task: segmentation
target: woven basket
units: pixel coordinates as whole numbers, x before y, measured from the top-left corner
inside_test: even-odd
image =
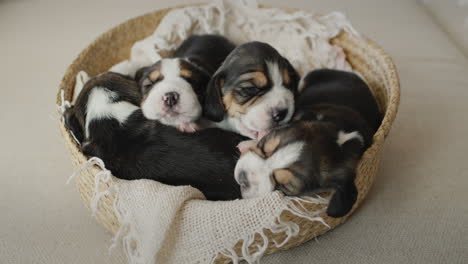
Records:
[[[365,152],[358,168],[356,183],[359,193],[357,201],[352,211],[360,205],[367,194],[373,182],[377,172],[384,140],[388,134],[398,109],[400,93],[399,81],[395,67],[391,59],[380,47],[370,40],[354,38],[347,33],[343,33],[331,41],[336,45],[341,46],[347,55],[347,59],[351,66],[366,78],[376,97],[380,108],[385,115],[381,126],[375,135],[373,145]],[[61,90],[64,90],[65,99],[71,100],[76,74],[80,71],[85,71],[91,76],[105,71],[118,62],[129,58],[131,48],[134,43],[152,34],[159,23],[171,8],[153,12],[130,20],[101,35],[84,50],[78,56],[68,68],[61,83],[57,98],[57,105],[61,104]],[[272,243],[274,239],[281,241],[287,236],[282,233],[275,234],[265,230],[270,242],[266,254],[296,246],[328,231],[346,220],[350,215],[337,219],[321,215],[331,228],[326,227],[322,224],[298,217],[288,212],[283,212],[281,219],[285,221],[292,221],[300,226],[300,234],[292,238],[282,248],[278,248]],[[109,231],[115,234],[119,228],[119,223],[113,209],[114,195],[107,195],[102,198],[96,214],[96,220]],[[79,175],[75,179],[78,190],[85,205],[89,208],[94,189],[94,176],[102,170],[95,166],[85,170]],[[87,157],[83,155],[68,131],[61,121],[60,128],[66,144],[70,152],[72,162],[76,169],[87,162]],[[221,255],[217,259],[216,263],[229,263],[231,260]],[[317,210],[319,205],[304,204],[309,210]],[[241,240],[235,246],[235,251],[240,255]],[[260,236],[255,236],[255,244],[260,244],[262,240]],[[255,251],[253,246],[249,247]]]

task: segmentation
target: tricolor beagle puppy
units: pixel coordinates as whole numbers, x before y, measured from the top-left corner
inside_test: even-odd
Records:
[[[222,36],[214,35],[193,35],[184,41],[174,53],[172,58],[165,58],[157,61],[154,65],[140,69],[136,74],[135,77],[139,84],[142,96],[141,108],[143,113],[146,118],[159,121],[164,124],[176,127],[180,130],[186,132],[194,132],[197,128],[196,121],[202,116],[202,107],[207,85],[212,75],[219,67],[228,55],[235,47],[231,42]]]
[[[229,130],[234,131],[253,139],[259,138],[275,127],[288,123],[292,118],[294,111],[294,100],[297,90],[299,78],[296,71],[286,58],[282,57],[272,46],[261,42],[248,42],[237,47],[232,51],[209,82],[204,107],[204,116],[211,121],[218,122],[217,126]]]
[[[375,100],[369,88],[364,81],[354,73],[332,70],[318,70],[309,73],[303,79],[299,88],[301,92],[297,101],[297,110],[292,123],[276,129],[261,139],[258,143],[243,151],[235,169],[235,178],[241,187],[242,197],[247,198],[253,198],[276,189],[292,196],[300,196],[332,190],[334,191],[327,210],[328,216],[339,217],[346,215],[351,209],[357,198],[357,190],[354,182],[357,166],[364,151],[371,145],[373,136],[381,122],[381,116]]]
[[[140,179],[150,179],[172,185],[190,185],[198,189],[210,200],[230,200],[240,198],[240,189],[233,176],[234,167],[239,154],[235,146],[244,138],[234,133],[215,128],[211,128],[191,133],[182,133],[173,127],[164,125],[157,121],[146,119],[139,107],[140,95],[137,84],[134,80],[115,73],[104,73],[88,81],[78,96],[75,105],[65,111],[65,123],[81,144],[81,149],[85,155],[98,157],[102,159],[107,167],[116,177],[129,180]]]

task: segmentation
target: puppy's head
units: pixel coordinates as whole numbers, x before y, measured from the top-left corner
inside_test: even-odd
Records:
[[[334,192],[327,211],[328,215],[335,217],[342,217],[350,211],[357,198],[357,191],[354,184],[355,172],[359,156],[348,150],[362,145],[358,132],[350,132],[338,131],[334,125],[320,122],[296,122],[274,130],[267,135],[256,145],[242,154],[235,168],[235,179],[241,185],[242,198],[253,198],[278,189],[287,195],[296,196],[308,195],[325,191],[333,190]]]
[[[201,104],[210,75],[201,68],[187,59],[175,58],[167,58],[159,61],[152,66],[140,69],[136,74],[136,80],[138,81],[143,99],[141,105],[142,111],[146,118],[159,121],[164,124],[174,126],[195,121],[200,118],[202,111]]]
[[[234,128],[243,135],[255,139],[260,134],[268,131],[275,127],[289,122],[294,112],[294,97],[296,93],[299,78],[297,73],[290,63],[268,44],[259,42],[250,42],[239,46],[229,55],[210,81],[208,85],[204,108],[204,115],[210,120],[219,122],[226,118]]]

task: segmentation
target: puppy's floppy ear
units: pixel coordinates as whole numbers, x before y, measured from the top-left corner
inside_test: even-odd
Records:
[[[134,78],[137,83],[140,84],[140,81],[144,74],[149,68],[150,67],[143,67],[136,71],[135,76],[135,78]]]
[[[222,94],[221,90],[224,84],[224,72],[219,72],[214,75],[209,82],[208,85],[204,101],[203,114],[206,118],[212,121],[217,122],[222,121],[226,112],[225,107],[222,100]]]
[[[64,121],[65,125],[70,131],[77,140],[81,143],[83,142],[84,138],[83,128],[81,126],[76,116],[74,106],[70,107],[71,108],[66,109],[63,115],[64,117]]]
[[[344,216],[351,210],[357,198],[358,192],[354,182],[354,172],[352,172],[353,175],[348,175],[346,181],[342,183],[339,183],[334,186],[335,192],[332,197],[329,203],[327,210],[327,215],[332,217],[337,218]]]
[[[86,140],[81,146],[81,150],[85,156],[93,157],[104,158],[102,154],[103,153],[100,147],[96,144],[89,140]]]

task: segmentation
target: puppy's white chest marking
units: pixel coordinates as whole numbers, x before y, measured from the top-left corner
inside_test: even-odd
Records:
[[[109,90],[103,87],[96,87],[91,92],[88,99],[87,109],[86,126],[86,137],[90,136],[89,135],[89,123],[93,120],[97,120],[107,118],[112,118],[116,119],[119,123],[123,123],[128,117],[133,112],[139,108],[131,103],[125,101],[117,102],[113,103],[112,100],[118,96],[116,93]]]
[[[347,133],[343,131],[339,131],[338,134],[337,141],[336,141],[339,146],[341,146],[348,141],[353,139],[357,139],[362,143],[360,144],[364,144],[364,140],[362,136],[358,131],[354,131],[349,133]]]
[[[293,96],[292,92],[284,87],[283,82],[283,78],[278,65],[272,62],[266,62],[269,74],[272,81],[272,89],[268,94],[266,99],[265,97],[267,103],[271,103],[273,107],[282,107],[289,108],[288,106],[293,103]],[[292,109],[287,109],[290,110]]]

